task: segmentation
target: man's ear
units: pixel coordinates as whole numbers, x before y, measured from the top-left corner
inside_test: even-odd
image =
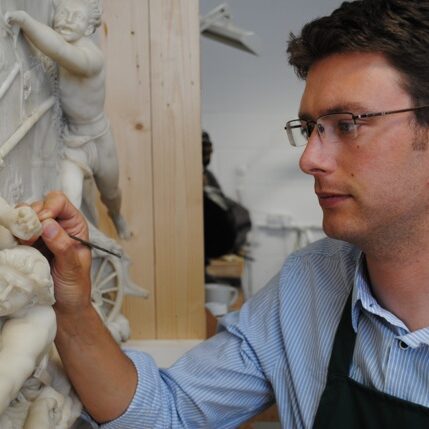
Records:
[[[84,34],[85,36],[89,36],[93,34],[95,30],[94,26],[93,24],[89,24]]]
[[[424,151],[429,150],[429,127],[425,126],[417,126],[415,129],[414,138],[413,145],[412,143],[413,150],[422,151]]]

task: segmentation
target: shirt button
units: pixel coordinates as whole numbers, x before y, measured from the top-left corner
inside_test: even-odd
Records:
[[[405,350],[406,350],[410,347],[403,341],[401,340],[400,339],[399,344],[400,349]]]

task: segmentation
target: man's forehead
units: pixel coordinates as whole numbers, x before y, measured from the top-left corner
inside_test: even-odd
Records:
[[[367,112],[372,109],[366,103],[360,102],[348,101],[344,100],[346,101],[336,103],[331,105],[327,104],[326,106],[320,108],[314,112],[305,110],[305,107],[301,106],[300,110],[298,115],[300,119],[309,120],[313,120],[321,116],[336,113],[342,113],[346,112],[356,114]]]
[[[301,100],[299,112],[303,119],[314,118],[325,114],[341,112],[362,113],[380,108],[380,104],[392,102],[395,98],[404,96],[404,88],[402,84],[402,76],[387,60],[383,55],[374,53],[348,53],[344,54],[335,54],[319,61],[312,66],[307,77],[304,92]],[[382,109],[387,108],[383,104]]]

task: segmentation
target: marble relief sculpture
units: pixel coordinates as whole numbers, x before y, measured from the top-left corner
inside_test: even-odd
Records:
[[[127,239],[130,234],[120,212],[121,196],[118,184],[118,163],[114,142],[104,110],[105,86],[105,66],[103,57],[92,34],[100,24],[101,7],[98,0],[0,0],[0,115],[3,119],[0,129],[0,193],[5,199],[0,198],[0,429],[68,429],[82,423],[77,421],[81,407],[61,367],[61,363],[52,344],[56,329],[52,304],[54,300],[47,261],[36,249],[18,244],[17,240],[39,235],[40,224],[31,209],[25,207],[14,209],[5,202],[31,201],[41,198],[45,192],[62,187],[74,204],[82,209],[92,223],[89,227],[90,241],[122,256],[116,257],[94,249],[91,273],[92,283],[92,303],[117,341],[124,342],[130,335],[128,321],[120,312],[124,294],[145,297],[149,294],[133,283],[128,274],[130,260],[117,242],[97,229],[93,193],[87,192],[86,184],[95,182],[119,235]],[[25,357],[26,366],[16,357],[20,354]]]
[[[56,331],[55,313],[52,307],[55,301],[49,263],[43,255],[35,248],[19,244],[17,238],[24,240],[40,236],[41,226],[36,213],[29,207],[12,208],[0,197],[0,429],[14,429],[69,428],[80,414],[80,404],[72,392],[70,385],[53,356],[53,343]]]
[[[80,209],[82,202],[85,177],[93,177],[100,193],[101,199],[105,205],[118,233],[121,238],[130,238],[130,233],[120,212],[121,202],[121,193],[119,187],[118,163],[114,141],[109,124],[104,112],[105,90],[105,67],[102,52],[90,37],[101,23],[101,9],[99,0],[54,0],[55,11],[54,15],[53,28],[38,21],[22,10],[6,12],[5,21],[11,26],[18,25],[29,41],[59,66],[58,83],[60,102],[65,122],[63,139],[65,144],[64,157],[61,168],[61,178],[62,188],[75,206]]]
[[[121,195],[118,183],[118,163],[114,142],[107,118],[104,113],[105,85],[105,66],[103,56],[92,35],[101,22],[101,8],[99,0],[30,0],[24,4],[21,0],[10,0],[9,10],[0,9],[4,14],[4,22],[11,37],[6,37],[7,47],[12,39],[18,59],[17,70],[21,69],[20,62],[35,64],[41,62],[52,87],[49,109],[58,105],[60,109],[59,142],[57,157],[61,157],[59,164],[59,183],[76,207],[80,207],[89,220],[90,240],[102,247],[113,250],[122,255],[120,259],[93,250],[92,277],[92,299],[94,305],[118,342],[126,340],[130,333],[127,322],[120,313],[123,296],[127,294],[146,298],[149,293],[136,285],[129,279],[128,270],[130,260],[117,243],[97,229],[97,213],[93,188],[86,184],[95,182],[102,198],[121,238],[128,238],[130,233],[120,212]],[[40,111],[40,106],[45,104],[46,95],[38,94],[38,103],[29,117],[22,118],[18,132],[31,118],[31,127],[36,128],[34,113]],[[24,75],[35,76],[26,72],[22,76],[24,89],[28,87],[31,99],[31,89],[41,85],[26,79]],[[40,189],[46,183],[39,183],[39,173],[33,182],[33,195],[40,197]],[[14,144],[24,152],[23,144],[13,135]],[[34,146],[40,143],[41,139],[36,137],[30,144]],[[24,57],[18,55],[17,48],[26,50]],[[8,162],[16,160],[10,150]],[[0,146],[0,161],[3,148],[11,138]],[[49,190],[58,188],[57,184],[51,184]],[[9,192],[9,187],[3,186],[2,192]],[[28,186],[28,180],[23,179],[24,186]],[[40,155],[34,152],[33,161]],[[19,72],[13,76],[18,80]],[[36,118],[43,119],[43,113]],[[48,126],[40,124],[42,129]],[[2,105],[0,93],[0,110]],[[17,6],[15,11],[12,2]]]

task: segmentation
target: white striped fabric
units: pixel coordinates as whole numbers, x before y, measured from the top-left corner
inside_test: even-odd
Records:
[[[169,369],[159,370],[148,355],[133,351],[127,352],[138,369],[139,383],[134,399],[126,413],[116,420],[102,426],[106,429],[233,428],[277,401],[283,428],[311,428],[324,386],[333,339],[346,300],[353,287],[352,318],[357,335],[354,357],[350,372],[352,378],[374,388],[406,400],[429,406],[429,328],[410,333],[400,320],[380,307],[371,294],[366,278],[363,259],[357,249],[346,243],[326,239],[313,244],[289,257],[280,274],[253,298],[244,305],[240,313],[231,313],[222,320],[221,332],[188,353]]]

